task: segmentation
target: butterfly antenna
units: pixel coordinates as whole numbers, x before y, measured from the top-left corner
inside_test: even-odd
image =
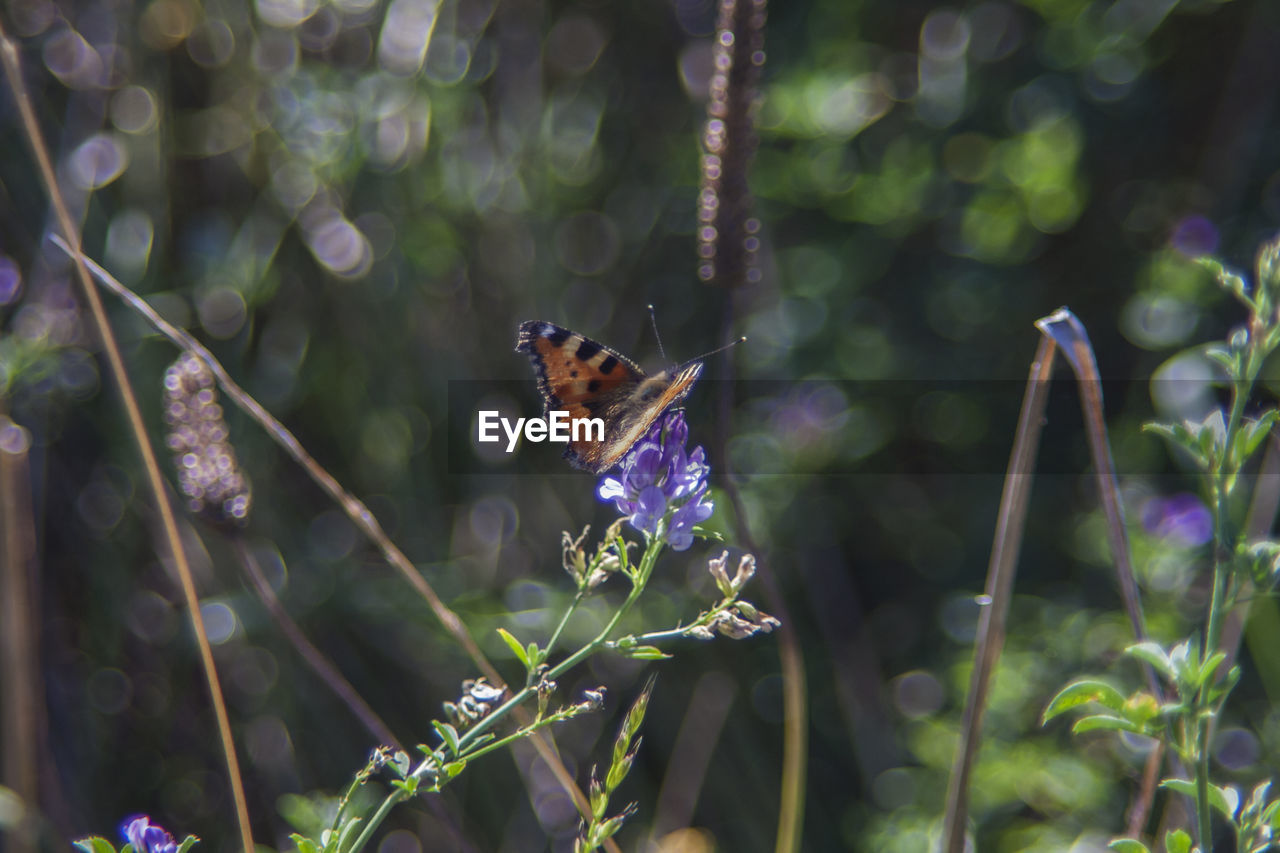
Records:
[[[647,306],[651,319],[651,323],[656,339],[660,354],[664,362],[668,362],[661,340],[656,321],[656,312],[653,304]]]
[[[736,345],[747,341],[747,336],[740,336],[740,337],[720,347],[689,360],[686,364],[695,361],[700,361],[725,351]]]

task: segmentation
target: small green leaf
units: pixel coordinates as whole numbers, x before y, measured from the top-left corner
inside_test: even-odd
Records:
[[[1219,343],[1214,343],[1205,348],[1204,353],[1207,358],[1222,366],[1229,376],[1239,375],[1240,371],[1240,365],[1239,358],[1226,347]]]
[[[420,785],[421,780],[415,776],[411,776],[401,780],[393,780],[390,786],[404,791],[407,795],[412,796],[416,793]]]
[[[637,646],[620,650],[625,656],[633,659],[646,660],[654,660],[667,659],[672,657],[672,655],[665,653],[659,648],[651,646]]]
[[[435,720],[432,720],[432,724],[448,749],[450,754],[456,756],[459,751],[459,737],[456,729],[450,724]]]
[[[1069,684],[1050,700],[1042,715],[1042,725],[1067,710],[1094,701],[1113,710],[1120,711],[1124,706],[1125,700],[1121,693],[1108,684],[1099,680],[1085,679]]]
[[[1099,714],[1083,717],[1074,724],[1072,728],[1073,733],[1080,734],[1095,730],[1128,731],[1139,734],[1150,734],[1149,728],[1123,717]]]
[[[74,842],[74,846],[81,849],[85,853],[116,853],[115,848],[110,841],[105,838],[98,836],[91,836]]]
[[[1223,788],[1210,784],[1208,790],[1210,805],[1226,817],[1233,820],[1235,808],[1238,803],[1238,795],[1232,790],[1230,798]],[[1193,799],[1197,796],[1196,791],[1196,785],[1193,780],[1179,779],[1166,779],[1161,781],[1160,786],[1183,794]]]
[[[340,851],[349,849],[350,845],[349,841],[353,840],[361,826],[362,820],[360,817],[352,817],[344,822],[344,824],[340,827],[334,850]]]
[[[1152,422],[1143,425],[1143,431],[1155,434],[1164,439],[1176,449],[1180,449],[1188,453],[1202,470],[1206,470],[1210,467],[1212,459],[1202,446],[1199,429],[1193,423],[1169,424]]]
[[[1195,676],[1195,687],[1197,689],[1210,679],[1227,656],[1225,652],[1219,651],[1210,657],[1207,661],[1203,662]]]
[[[199,842],[199,838],[193,835],[188,835],[177,848],[177,853],[187,853],[195,844]]]
[[[1147,663],[1168,680],[1172,681],[1174,677],[1174,671],[1173,666],[1168,655],[1158,643],[1151,641],[1147,641],[1126,647],[1125,653]]]
[[[292,833],[289,837],[294,843],[298,853],[320,853],[321,848],[315,841],[298,833]]]
[[[1118,851],[1121,853],[1150,853],[1149,849],[1141,842],[1137,840],[1128,838],[1119,838],[1111,840],[1108,845],[1110,849]]]
[[[442,775],[449,780],[455,778],[465,770],[467,763],[466,759],[447,763],[442,768]]]
[[[505,629],[500,627],[497,631],[506,644],[516,657],[520,660],[527,670],[531,670],[530,659],[521,643],[509,632]]]
[[[1190,836],[1183,830],[1179,829],[1168,831],[1165,837],[1165,841],[1166,853],[1190,853],[1192,840]]]
[[[539,647],[537,643],[531,641],[527,646],[525,659],[528,661],[527,665],[536,668],[542,663],[545,658],[545,654]]]
[[[1259,418],[1252,420],[1246,419],[1237,434],[1232,451],[1232,461],[1236,468],[1241,466],[1255,453],[1262,442],[1268,436],[1280,413],[1272,409],[1263,413]]]

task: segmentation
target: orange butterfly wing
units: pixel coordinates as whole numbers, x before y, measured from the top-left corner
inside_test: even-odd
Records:
[[[701,371],[701,363],[683,367],[673,380],[665,372],[649,378],[631,360],[604,345],[552,323],[528,320],[519,327],[516,350],[526,354],[534,366],[538,388],[544,400],[544,414],[565,410],[571,419],[600,418],[604,423],[604,441],[579,440],[568,443],[564,455],[573,466],[599,473],[612,468],[643,435],[661,413],[684,397]]]

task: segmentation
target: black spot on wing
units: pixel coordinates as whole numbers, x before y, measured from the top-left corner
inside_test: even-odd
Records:
[[[561,347],[571,334],[568,330],[550,325],[548,325],[544,330],[544,337],[556,347]]]
[[[583,338],[579,344],[576,354],[578,358],[584,361],[588,361],[602,350],[602,346],[596,342]]]
[[[587,384],[587,392],[593,394],[598,392],[601,384],[598,379],[592,379]]]
[[[600,372],[606,375],[610,374],[617,366],[619,362],[613,355],[608,355],[600,364],[598,368]],[[581,354],[581,347],[579,350],[579,354]]]

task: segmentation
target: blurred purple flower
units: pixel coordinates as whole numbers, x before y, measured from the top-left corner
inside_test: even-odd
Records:
[[[1188,257],[1197,257],[1210,254],[1218,247],[1218,232],[1215,226],[1205,217],[1198,215],[1189,215],[1178,222],[1174,227],[1170,236],[1170,243],[1176,250]]]
[[[1213,521],[1210,512],[1199,498],[1189,493],[1181,493],[1165,498],[1152,498],[1144,504],[1142,512],[1143,527],[1150,534],[1181,547],[1195,547],[1207,543],[1213,536]]]
[[[705,460],[705,450],[700,446],[686,454],[688,431],[682,410],[672,410],[662,416],[624,458],[616,475],[603,477],[596,492],[601,500],[612,500],[621,514],[627,517],[632,527],[651,536],[658,536],[664,517],[667,521],[664,539],[676,551],[686,550],[693,542],[693,527],[711,516],[714,504],[707,498],[709,467]]]
[[[121,827],[121,833],[129,843],[133,845],[135,853],[176,853],[177,846],[172,835],[161,827],[150,824],[148,815],[138,815],[125,820]]]

